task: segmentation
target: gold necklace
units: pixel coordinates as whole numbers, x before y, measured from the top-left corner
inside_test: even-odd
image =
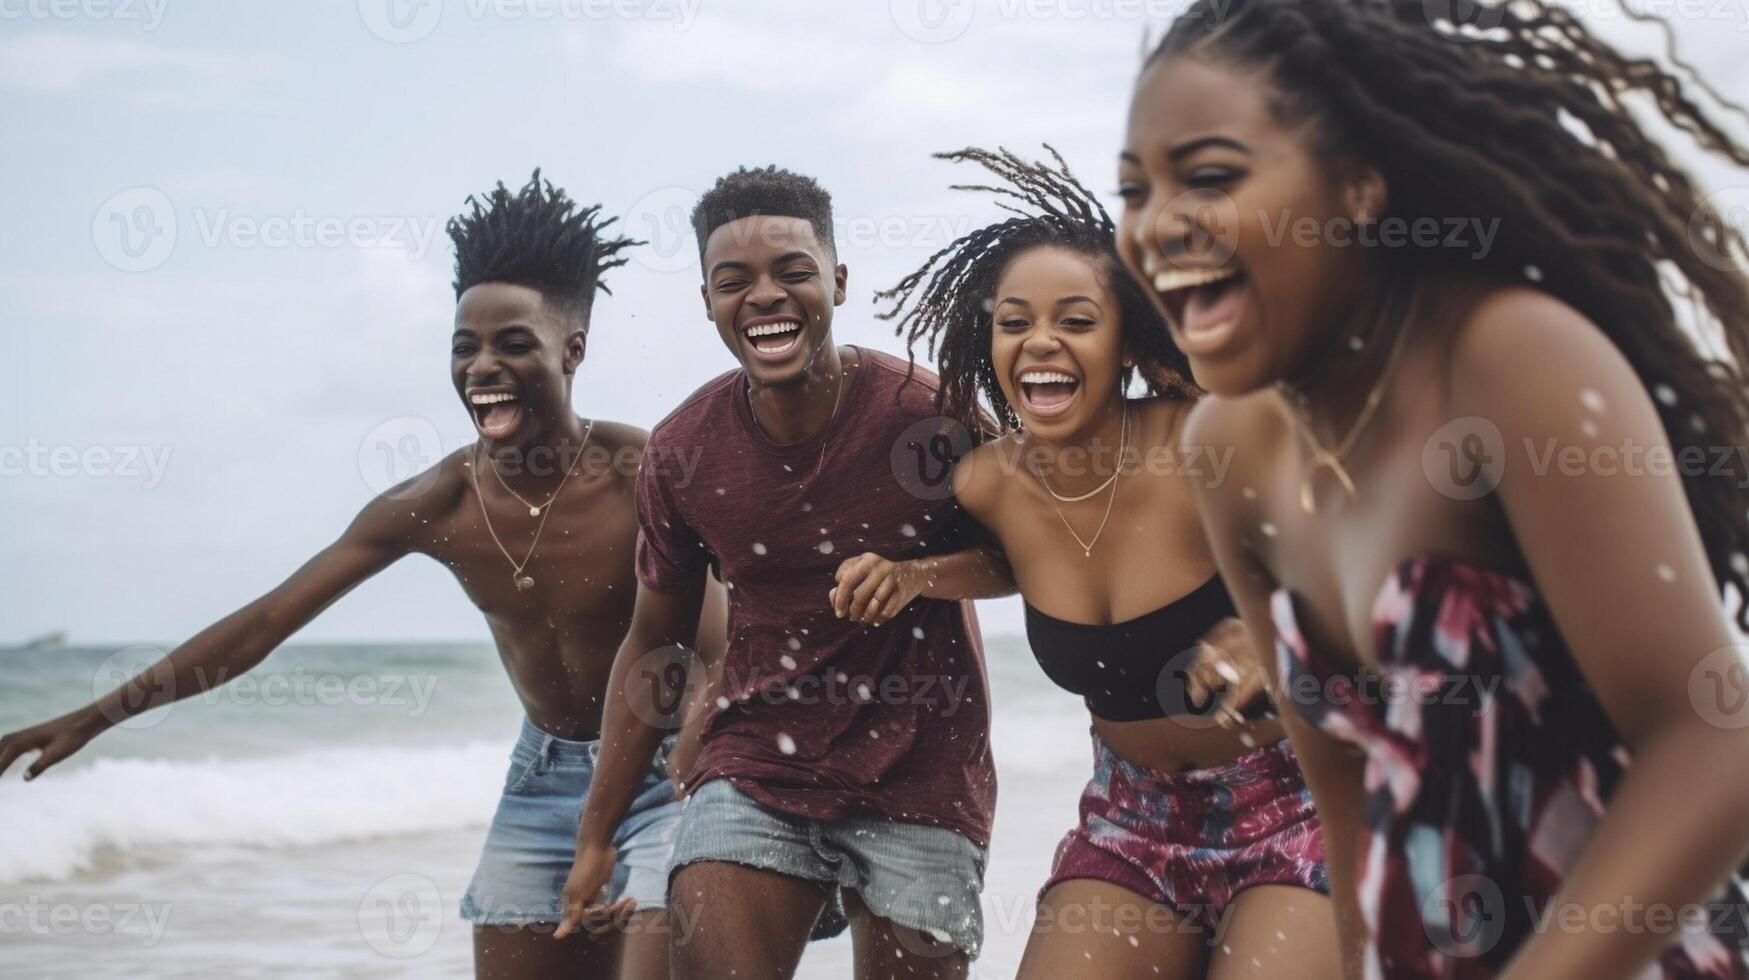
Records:
[[[480,468],[480,444],[476,441],[474,456],[470,470],[484,521],[490,536],[513,569],[512,580],[518,591],[526,591],[534,586],[535,580],[522,572],[533,557],[546,522],[551,513],[550,505],[573,473],[582,457],[582,445],[586,445],[593,428],[593,420],[590,420],[576,457],[555,491],[544,506],[539,509],[540,519],[531,545],[520,563],[516,561],[505,547],[493,528],[477,474]],[[536,513],[538,509],[531,507],[531,514]],[[496,474],[495,464],[490,464]]]
[[[1062,498],[1052,490],[1041,472],[1033,468],[1033,473],[1053,498],[1053,509],[1065,527],[1084,551],[1084,557],[1089,558],[1107,523],[1115,501],[1117,485],[1117,477],[1121,474],[1123,459],[1126,453],[1129,409],[1125,399],[1120,432],[1120,445],[1116,468],[1111,478],[1094,491],[1072,500],[1085,500],[1109,486],[1111,494],[1102,519],[1090,540],[1083,540],[1067,519],[1056,502],[1060,500],[1070,503],[1070,498]]]
[[[1312,415],[1309,401],[1286,382],[1277,382],[1277,388],[1299,410],[1289,409],[1288,417],[1305,443],[1311,456],[1310,464],[1301,475],[1299,492],[1302,509],[1308,514],[1316,512],[1313,478],[1325,468],[1332,472],[1350,499],[1357,498],[1357,487],[1345,467],[1344,462],[1371,420],[1381,402],[1408,335],[1407,321],[1419,294],[1419,279],[1409,284],[1407,297],[1402,304],[1403,314],[1398,320],[1398,331],[1383,367],[1347,434],[1334,449],[1327,449],[1317,437],[1307,420]]]
[[[556,498],[564,483],[575,469],[589,440],[594,420],[590,420],[578,449],[578,454],[557,488],[552,493],[544,503],[537,505],[531,503],[519,494],[505,481],[495,464],[490,467],[501,486],[516,499],[529,509],[530,516],[540,516],[543,510],[550,506]]]

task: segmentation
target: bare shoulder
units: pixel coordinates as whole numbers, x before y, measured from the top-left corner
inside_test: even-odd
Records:
[[[978,446],[961,458],[954,468],[953,487],[956,500],[970,514],[981,522],[988,523],[992,518],[1002,496],[1008,461],[1018,458],[1018,433],[1011,431]]]
[[[593,452],[586,453],[585,466],[589,468],[605,467],[621,482],[629,485],[635,481],[639,464],[650,438],[649,431],[631,424],[602,419],[596,419],[591,436]]]
[[[1276,396],[1269,388],[1236,397],[1203,396],[1189,408],[1181,425],[1178,443],[1181,448],[1190,447],[1236,449],[1240,457],[1260,455],[1249,451],[1274,446],[1288,430]]]
[[[471,478],[472,444],[450,453],[429,468],[382,492],[365,505],[347,531],[347,535],[378,544],[398,544],[414,550],[423,547],[429,527],[436,526],[464,500],[466,487]]]
[[[1475,295],[1452,329],[1445,361],[1451,413],[1492,417],[1503,428],[1517,428],[1513,421],[1520,418],[1535,429],[1539,417],[1572,419],[1583,406],[1614,405],[1652,413],[1649,395],[1628,360],[1598,326],[1573,307],[1540,290],[1516,285],[1483,289]]]
[[[594,424],[592,439],[598,444],[610,449],[634,449],[641,452],[650,438],[649,430],[626,423],[603,419],[597,419]]]

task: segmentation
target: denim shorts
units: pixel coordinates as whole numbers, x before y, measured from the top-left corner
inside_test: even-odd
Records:
[[[511,758],[501,799],[491,824],[477,870],[460,904],[461,917],[477,925],[522,925],[558,922],[561,910],[561,891],[574,862],[582,806],[601,750],[600,740],[576,741],[549,735],[525,719]],[[665,765],[675,737],[670,735],[661,745],[643,777],[638,793],[612,839],[618,858],[610,884],[613,901],[629,894],[640,908],[665,908],[667,867],[680,811]]]
[[[673,851],[670,876],[687,864],[704,861],[728,862],[821,883],[833,894],[812,939],[838,934],[846,925],[840,891],[855,891],[871,913],[976,957],[982,941],[983,919],[980,899],[988,852],[955,830],[897,821],[877,814],[857,814],[833,820],[816,820],[783,813],[759,804],[737,789],[727,777],[703,783],[685,800]]]

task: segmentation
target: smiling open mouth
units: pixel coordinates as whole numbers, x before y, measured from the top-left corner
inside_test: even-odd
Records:
[[[1081,386],[1079,379],[1065,372],[1049,369],[1028,369],[1019,375],[1019,386],[1024,406],[1030,414],[1039,417],[1053,417],[1066,411]]]
[[[745,327],[744,334],[748,343],[757,353],[766,358],[782,357],[792,352],[801,340],[803,323],[798,319],[786,319]]]
[[[1212,269],[1171,269],[1155,274],[1152,284],[1165,307],[1181,348],[1189,356],[1208,355],[1223,346],[1232,336],[1248,304],[1249,291],[1243,288],[1249,279],[1241,269],[1230,265]]]
[[[524,408],[514,393],[499,391],[470,393],[467,397],[478,431],[488,439],[501,439],[513,432],[521,423],[524,413]]]

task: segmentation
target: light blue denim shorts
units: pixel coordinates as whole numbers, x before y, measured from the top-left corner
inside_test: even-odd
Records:
[[[460,906],[461,917],[477,925],[524,925],[559,921],[562,889],[573,864],[582,807],[601,748],[601,742],[566,740],[546,733],[525,719],[513,752],[499,805],[489,829],[479,864]],[[645,773],[637,795],[612,840],[618,858],[610,884],[613,900],[630,895],[640,909],[665,907],[667,870],[680,810],[665,765],[676,736],[666,738]]]
[[[828,938],[846,927],[840,891],[854,891],[871,913],[976,958],[982,943],[983,919],[980,899],[988,853],[963,834],[944,828],[898,821],[876,814],[858,814],[827,821],[798,817],[765,807],[738,790],[727,777],[701,784],[684,802],[670,865],[670,876],[689,863],[721,860],[819,883],[831,890],[833,896],[811,938]],[[930,956],[933,945],[911,951]]]

